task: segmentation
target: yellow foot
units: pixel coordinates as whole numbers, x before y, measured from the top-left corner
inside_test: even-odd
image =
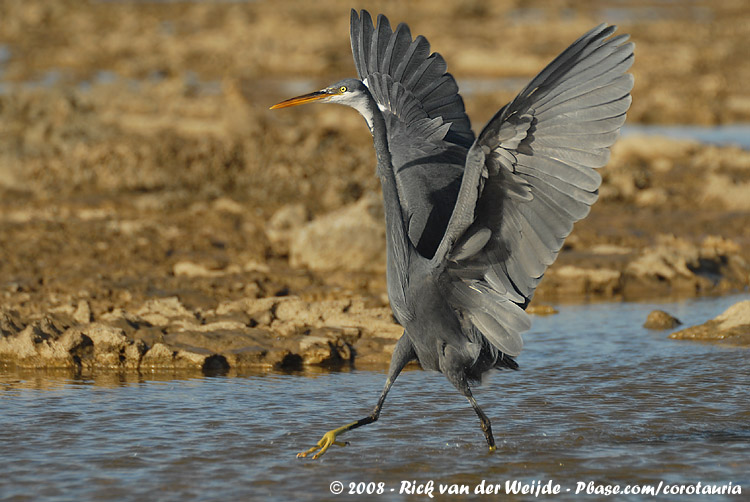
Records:
[[[494,445],[490,446],[489,447],[489,452],[492,453],[496,451],[496,446]]]
[[[346,425],[343,427],[327,432],[317,444],[317,445],[303,452],[297,453],[297,458],[305,457],[311,453],[316,452],[314,451],[319,450],[311,459],[316,459],[323,455],[329,449],[331,445],[346,446],[350,443],[335,440],[341,432],[348,430]]]

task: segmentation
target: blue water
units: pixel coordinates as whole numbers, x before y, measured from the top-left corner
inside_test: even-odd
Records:
[[[750,124],[729,124],[731,125],[713,126],[681,125],[625,125],[621,130],[623,136],[636,135],[663,136],[674,139],[689,140],[718,145],[732,145],[741,147],[745,149],[750,149]]]
[[[504,485],[505,480],[560,484],[559,500],[642,500],[643,496],[575,495],[578,482],[603,486],[712,484],[742,488],[742,496],[660,496],[661,500],[746,500],[750,489],[750,350],[667,338],[668,332],[644,330],[641,326],[652,308],[665,309],[690,326],[715,316],[747,295],[667,303],[608,303],[561,307],[558,315],[535,318],[520,359],[521,371],[498,373],[474,394],[492,421],[499,449],[489,455],[474,412],[440,374],[412,370],[400,375],[378,422],[342,436],[352,444],[345,448],[335,447],[317,461],[295,458],[295,454],[313,445],[325,431],[368,414],[385,380],[384,371],[363,371],[250,374],[215,377],[179,374],[121,374],[104,372],[78,376],[68,373],[0,371],[0,500],[176,500],[372,500],[376,495],[331,495],[331,483],[341,481],[345,490],[383,489],[383,500],[424,500],[428,496],[401,494],[402,482],[425,485],[432,480],[437,500],[465,500],[465,496],[438,496],[438,484],[466,485],[471,491],[480,483]],[[508,499],[531,500],[529,494]]]

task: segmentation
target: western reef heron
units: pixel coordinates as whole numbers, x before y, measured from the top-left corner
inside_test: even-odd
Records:
[[[385,386],[370,415],[327,432],[315,446],[297,455],[320,457],[334,444],[344,445],[337,436],[377,420],[389,389],[406,364],[416,359],[424,369],[440,371],[468,399],[479,418],[490,451],[496,450],[490,422],[472,395],[470,387],[491,369],[518,369],[515,359],[522,349],[521,333],[531,326],[525,310],[547,267],[553,262],[576,221],[586,216],[597,197],[601,179],[596,170],[606,164],[631,102],[632,75],[626,73],[632,64],[634,46],[625,35],[611,37],[616,27],[603,24],[584,34],[541,71],[512,101],[498,111],[475,138],[456,83],[439,53],[430,53],[430,45],[422,35],[413,40],[408,26],[402,23],[393,31],[386,16],[379,15],[375,26],[368,11],[351,11],[350,42],[359,79],[344,79],[324,89],[277,103],[273,109],[313,102],[345,104],[355,109],[364,117],[373,137],[385,208],[388,295],[393,314],[404,330],[394,349]]]

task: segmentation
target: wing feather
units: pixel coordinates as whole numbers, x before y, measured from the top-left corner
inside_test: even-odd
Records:
[[[351,44],[356,68],[360,78],[368,87],[385,119],[388,141],[402,213],[411,243],[425,257],[432,257],[445,230],[457,196],[468,147],[475,139],[454,79],[446,70],[447,66],[441,55],[430,52],[430,44],[423,36],[417,36],[413,41],[408,26],[402,23],[393,31],[386,16],[378,16],[376,26],[367,11],[351,12]]]
[[[473,324],[498,351],[517,356],[522,346],[520,333],[528,327],[528,319],[524,311],[546,269],[555,259],[574,222],[586,216],[597,197],[602,177],[594,170],[608,163],[611,145],[616,141],[631,101],[632,75],[625,73],[632,66],[634,46],[626,35],[611,37],[616,27],[603,24],[584,34],[547,66],[507,105],[492,118],[469,149],[460,190],[450,222],[431,262],[451,285],[448,295],[450,304]]]
[[[384,15],[379,15],[377,24],[372,34],[370,53],[373,57],[370,57],[367,65],[369,73],[378,73],[383,61],[389,45],[392,33],[388,19]]]
[[[615,27],[602,24],[577,39],[534,78],[510,103],[498,112],[475,139],[456,84],[440,54],[430,54],[430,43],[421,35],[413,39],[407,24],[399,24],[394,32],[384,15],[374,24],[369,13],[352,11],[351,42],[356,69],[384,115],[399,199],[411,242],[443,274],[449,304],[473,325],[472,333],[480,332],[495,351],[517,356],[523,344],[520,334],[530,326],[524,311],[547,267],[554,261],[574,222],[586,216],[597,197],[602,177],[594,170],[606,164],[631,102],[632,76],[626,73],[633,63],[633,45],[626,35],[614,36]]]
[[[624,124],[626,117],[624,113],[616,116],[586,121],[584,120],[578,122],[575,131],[571,130],[569,125],[570,121],[566,119],[552,119],[548,120],[543,124],[545,134],[553,135],[557,134],[564,135],[586,135],[595,133],[617,131]]]

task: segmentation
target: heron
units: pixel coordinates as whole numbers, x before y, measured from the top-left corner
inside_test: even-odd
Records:
[[[429,42],[421,35],[413,39],[408,26],[402,22],[393,30],[387,17],[379,14],[376,25],[367,11],[351,10],[350,41],[358,78],[347,78],[317,91],[280,102],[273,109],[309,103],[339,103],[354,108],[364,117],[373,139],[384,203],[387,253],[387,292],[393,316],[405,330],[394,347],[385,385],[370,415],[327,432],[316,445],[296,456],[318,458],[333,445],[347,445],[338,436],[378,420],[387,395],[402,369],[415,359],[423,369],[440,371],[468,401],[477,415],[490,452],[497,449],[490,422],[470,391],[490,370],[519,369],[516,359],[523,347],[521,334],[531,326],[527,307],[547,267],[555,260],[574,223],[587,215],[598,194],[601,178],[596,169],[606,165],[632,99],[633,76],[627,72],[634,59],[634,46],[627,35],[612,36],[617,27],[601,24],[582,35],[542,70],[475,135],[453,76],[440,53],[431,53]]]

